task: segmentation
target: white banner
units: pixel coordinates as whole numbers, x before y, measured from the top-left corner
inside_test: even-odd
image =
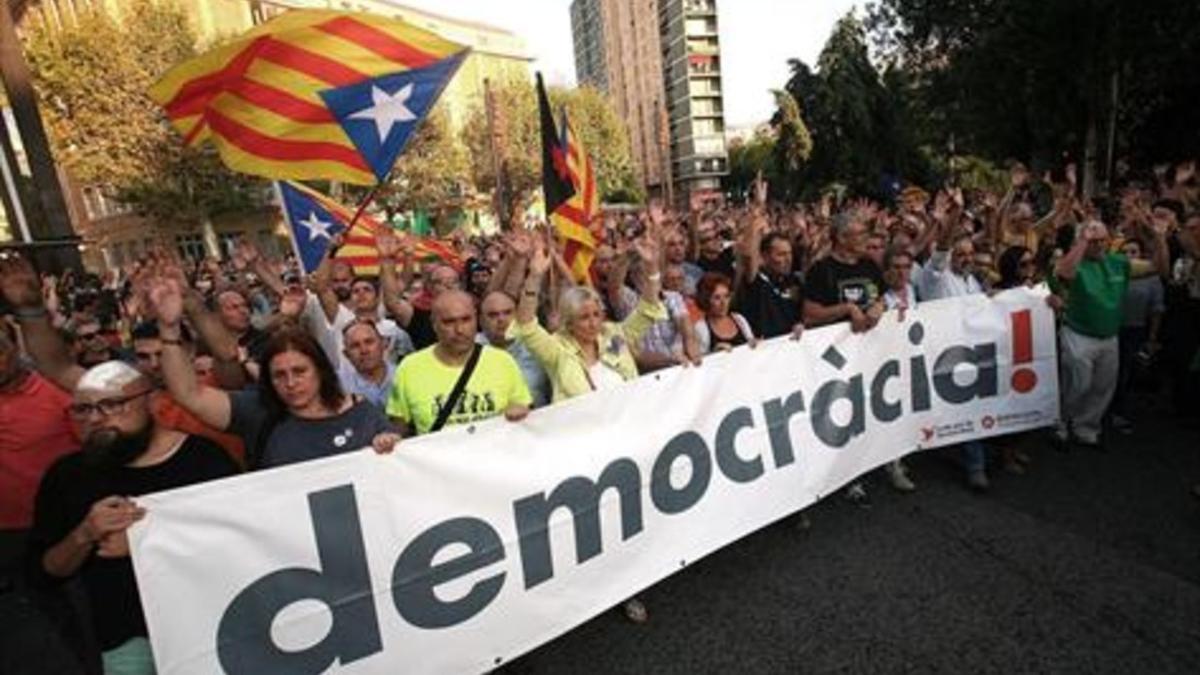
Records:
[[[859,475],[916,449],[1050,425],[1059,415],[1054,320],[1041,291],[1018,290],[990,299],[983,296],[924,303],[902,320],[892,312],[866,335],[852,335],[847,324],[807,332],[799,342],[782,339],[708,358],[700,368],[676,369],[538,411],[519,424],[496,420],[403,442],[394,455],[378,456],[368,450],[143,497],[149,515],[130,531],[134,561],[158,670],[165,674],[316,673],[478,672],[488,670],[546,642],[720,547],[830,494]]]

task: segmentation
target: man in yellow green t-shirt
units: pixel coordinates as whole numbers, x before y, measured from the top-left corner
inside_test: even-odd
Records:
[[[462,291],[447,291],[438,296],[431,309],[432,325],[438,341],[433,345],[406,357],[397,368],[392,389],[386,405],[386,413],[408,435],[429,433],[448,401],[476,346],[475,339],[477,331],[476,310],[473,298]],[[450,425],[475,422],[503,414],[510,422],[522,419],[528,414],[532,398],[517,363],[506,351],[482,345],[478,361],[445,424]]]

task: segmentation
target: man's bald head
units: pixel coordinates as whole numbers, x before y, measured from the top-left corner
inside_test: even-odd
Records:
[[[446,290],[435,297],[431,310],[432,324],[438,339],[438,345],[445,354],[454,357],[462,356],[474,348],[477,327],[474,297],[460,290]]]
[[[80,379],[73,394],[72,413],[80,426],[85,456],[96,463],[117,466],[127,465],[147,450],[153,429],[153,423],[148,396],[153,390],[150,380],[142,373],[128,364],[118,361],[107,361],[88,370]]]
[[[506,346],[508,342],[507,332],[514,318],[516,303],[508,294],[501,291],[492,291],[483,301],[480,308],[480,321],[481,327],[489,342],[494,346]]]

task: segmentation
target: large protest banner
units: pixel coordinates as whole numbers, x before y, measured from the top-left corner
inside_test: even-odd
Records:
[[[536,412],[521,424],[495,420],[404,442],[393,455],[379,457],[369,450],[143,497],[149,515],[131,530],[132,552],[157,664],[160,673],[481,672],[536,647],[724,545],[830,494],[857,476],[910,451],[1052,424],[1059,416],[1054,320],[1041,291],[1017,290],[990,299],[980,296],[925,303],[901,318],[891,312],[866,335],[852,335],[847,324],[807,332],[799,342],[782,339],[708,358],[700,368],[672,370]]]

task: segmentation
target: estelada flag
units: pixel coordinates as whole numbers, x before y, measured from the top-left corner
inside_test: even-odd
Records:
[[[333,237],[345,231],[354,216],[354,211],[310,187],[289,180],[276,183],[281,204],[301,269],[306,274],[311,274],[321,262]],[[364,213],[345,237],[342,248],[337,251],[336,258],[348,262],[358,275],[375,276],[379,274],[379,262],[375,242],[376,234],[386,226]],[[453,246],[446,242],[430,238],[416,239],[414,250],[415,259],[420,262],[440,262],[452,266],[461,271],[464,262]]]
[[[556,128],[554,118],[540,71],[536,76],[536,84],[539,106],[542,142],[543,188],[546,214],[552,214],[575,194],[575,188],[570,178],[565,148]]]
[[[563,259],[571,269],[577,283],[590,283],[590,270],[596,248],[603,240],[603,228],[596,218],[599,212],[599,200],[594,165],[583,144],[564,111],[562,118],[562,145],[566,150],[566,163],[574,194],[550,215],[557,235],[563,243]]]
[[[233,170],[274,179],[317,179],[369,185],[384,181],[415,130],[466,57],[469,49],[396,19],[371,14],[321,10],[293,10],[280,15],[229,42],[171,68],[149,91],[151,98],[164,107],[168,119],[190,145],[212,139],[224,162]]]

